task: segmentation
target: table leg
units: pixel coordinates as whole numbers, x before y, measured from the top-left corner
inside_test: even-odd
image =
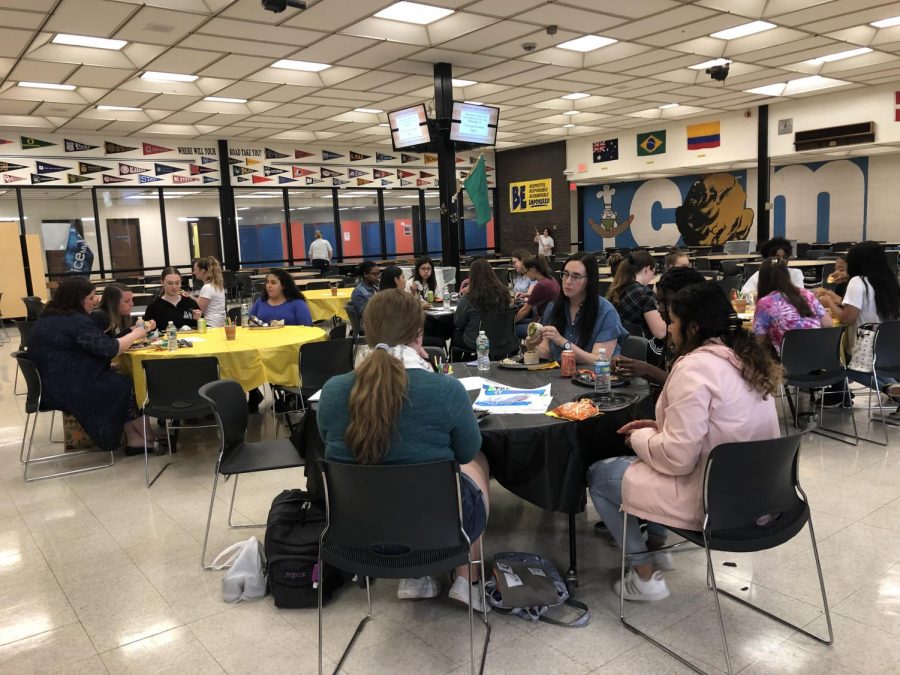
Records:
[[[565,582],[570,587],[578,587],[577,564],[577,554],[576,531],[575,514],[571,512],[568,516],[569,552],[569,568],[565,576]]]

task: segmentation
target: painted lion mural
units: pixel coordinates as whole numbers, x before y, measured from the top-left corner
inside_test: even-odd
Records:
[[[697,180],[690,188],[683,204],[676,208],[675,217],[677,226],[686,245],[699,246],[721,245],[730,240],[746,240],[753,222],[754,211],[746,207],[746,193],[743,187],[732,174],[725,173],[707,175]]]

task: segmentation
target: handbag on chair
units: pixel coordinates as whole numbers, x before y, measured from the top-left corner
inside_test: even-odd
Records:
[[[872,370],[874,354],[874,342],[878,324],[863,324],[857,330],[855,342],[852,347],[851,357],[847,367],[850,370],[868,373]]]

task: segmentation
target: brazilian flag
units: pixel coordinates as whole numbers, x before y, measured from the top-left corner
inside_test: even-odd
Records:
[[[637,155],[640,156],[658,155],[666,153],[666,130],[660,130],[641,134],[637,134]]]

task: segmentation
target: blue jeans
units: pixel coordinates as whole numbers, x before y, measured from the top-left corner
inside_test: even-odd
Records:
[[[895,379],[891,377],[882,375],[876,371],[877,379],[877,383],[874,387],[871,380],[873,380],[871,372],[865,372],[848,370],[847,374],[850,381],[861,384],[879,391],[886,385],[896,383]]]
[[[623,516],[620,510],[622,503],[622,482],[625,471],[637,457],[615,457],[596,462],[588,468],[588,485],[593,504],[619,547],[623,547]],[[651,559],[639,526],[640,522],[638,518],[632,515],[628,515],[627,539],[624,544],[625,551],[630,555],[631,565],[642,564],[650,564]],[[667,535],[667,528],[656,523],[647,522],[648,535],[664,540]]]

